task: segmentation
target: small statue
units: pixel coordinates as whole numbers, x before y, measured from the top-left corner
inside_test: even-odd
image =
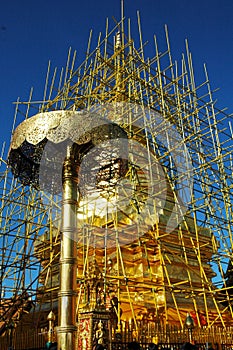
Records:
[[[105,341],[104,342],[105,338],[105,332],[103,322],[100,320],[98,323],[97,329],[95,334],[96,342],[97,344],[101,344],[104,345]]]
[[[97,288],[97,298],[96,303],[97,301],[97,306],[100,307],[104,306],[104,293],[103,289],[99,286]]]

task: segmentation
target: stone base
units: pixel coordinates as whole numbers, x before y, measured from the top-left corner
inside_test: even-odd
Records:
[[[106,349],[110,349],[110,342],[111,336],[109,316],[109,312],[99,310],[95,311],[80,312],[78,319],[77,342],[77,350],[93,350],[94,345],[98,344],[102,344]]]

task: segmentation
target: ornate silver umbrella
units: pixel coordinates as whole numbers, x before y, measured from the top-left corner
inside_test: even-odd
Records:
[[[101,190],[105,186],[114,185],[119,177],[124,176],[127,170],[127,134],[119,125],[100,117],[97,113],[81,112],[59,110],[51,112],[40,113],[22,122],[16,129],[13,136],[10,148],[8,160],[13,173],[25,185],[31,185],[41,190],[45,190],[51,193],[58,193],[62,191],[62,227],[60,267],[59,307],[58,312],[59,317],[58,338],[59,349],[66,350],[75,350],[76,318],[76,286],[77,264],[77,249],[75,235],[77,231],[77,208],[79,200],[79,191],[78,187],[79,177],[79,168],[83,158],[92,149],[98,146],[98,152],[87,168],[82,175],[84,183],[90,179],[94,172],[95,184]],[[109,140],[115,140],[108,147],[106,146]]]

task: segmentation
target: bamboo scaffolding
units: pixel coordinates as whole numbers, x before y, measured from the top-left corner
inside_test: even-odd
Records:
[[[79,220],[77,245],[78,249],[78,313],[84,307],[87,299],[87,282],[93,260],[103,276],[105,301],[113,292],[118,299],[117,312],[117,331],[121,331],[123,321],[127,342],[134,332],[140,338],[144,320],[149,324],[144,341],[160,335],[161,340],[173,337],[169,324],[182,328],[173,336],[176,342],[183,328],[186,312],[192,312],[197,322],[196,336],[202,343],[212,338],[213,325],[227,331],[220,338],[220,331],[215,331],[214,340],[229,344],[232,340],[227,329],[231,324],[232,314],[232,287],[227,280],[226,269],[232,258],[233,239],[232,234],[232,153],[233,147],[231,117],[225,111],[217,108],[206,67],[204,67],[204,82],[196,76],[187,40],[181,62],[173,61],[167,26],[165,29],[166,48],[162,52],[154,35],[154,56],[147,59],[139,12],[137,16],[139,43],[134,42],[129,21],[125,21],[122,1],[122,20],[111,28],[107,19],[105,33],[97,38],[97,45],[93,47],[91,30],[84,62],[77,67],[76,51],[69,50],[65,67],[59,73],[49,61],[42,101],[33,101],[33,88],[27,101],[17,100],[13,128],[21,121],[37,113],[61,109],[78,111],[89,110],[106,112],[113,122],[117,122],[127,133],[129,140],[138,145],[130,150],[128,170],[124,184],[116,190],[110,186],[99,203],[99,189],[94,189],[97,200],[93,199],[90,191],[78,209]],[[5,322],[9,307],[7,301],[16,296],[27,295],[34,300],[38,313],[49,305],[55,308],[57,303],[60,217],[61,197],[40,192],[30,186],[23,187],[18,178],[14,178],[5,160],[7,156],[2,151],[0,172],[1,214],[1,274],[0,291],[2,298],[0,318]],[[182,160],[183,164],[176,164],[174,154],[179,158],[179,144],[185,145],[187,152]],[[143,222],[139,214],[150,195],[151,203]],[[190,160],[193,169],[183,166],[184,172],[179,175],[179,166],[188,164]],[[182,213],[181,192],[186,208],[181,221],[179,218]],[[187,198],[187,183],[192,183],[192,194]],[[114,198],[122,204],[117,210],[113,209]],[[178,222],[174,228],[169,220],[172,214]],[[139,158],[144,165],[135,164]],[[155,172],[156,167],[163,170]],[[156,186],[150,187],[155,180]],[[160,135],[165,135],[162,141]]]

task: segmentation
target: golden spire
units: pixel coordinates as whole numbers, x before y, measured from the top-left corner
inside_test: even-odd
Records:
[[[124,0],[121,0],[121,27],[122,41],[123,46],[124,44]]]
[[[116,34],[115,39],[115,47],[116,59],[115,63],[116,71],[116,83],[115,81],[116,94],[115,101],[121,101],[125,100],[125,93],[126,89],[123,80],[123,75],[122,73],[124,69],[124,0],[121,0],[121,27]]]

